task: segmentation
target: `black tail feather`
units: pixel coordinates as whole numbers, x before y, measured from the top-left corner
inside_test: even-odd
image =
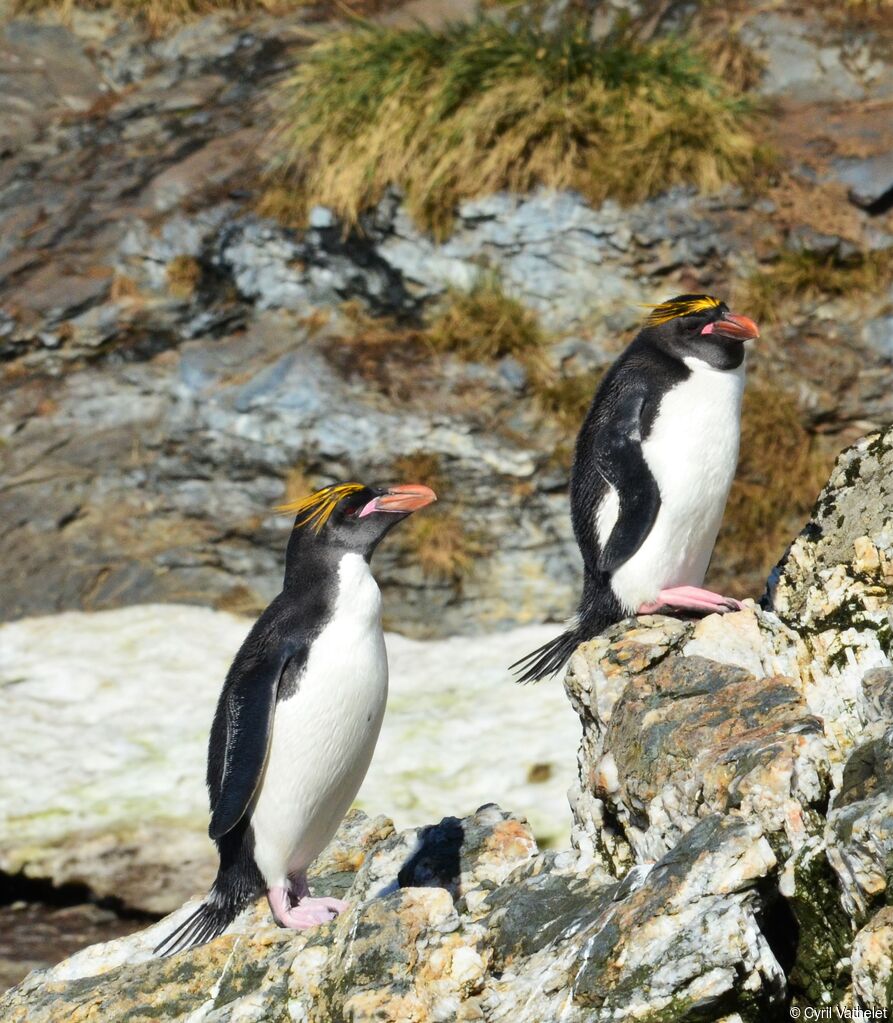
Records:
[[[583,638],[579,627],[573,627],[510,665],[510,670],[523,669],[523,673],[515,680],[521,685],[555,675],[569,659]]]
[[[214,888],[205,901],[154,949],[154,954],[161,957],[166,957],[211,941],[223,932],[247,904],[230,899],[222,898]]]
[[[554,675],[565,665],[579,645],[597,635],[608,626],[622,619],[624,613],[605,576],[598,578],[586,572],[584,576],[583,592],[576,618],[566,631],[520,659],[510,666],[510,670],[520,669],[524,672],[515,680],[521,685]]]

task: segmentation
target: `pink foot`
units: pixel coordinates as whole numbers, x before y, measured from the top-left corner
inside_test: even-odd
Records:
[[[322,909],[329,912],[335,916],[345,911],[348,907],[348,903],[340,899],[328,897],[303,897],[298,904],[299,908]]]
[[[702,588],[691,586],[682,586],[660,590],[656,601],[640,605],[637,614],[651,614],[665,609],[707,613],[724,613],[742,609],[742,604],[733,598],[725,597]]]
[[[302,897],[296,906],[292,905],[288,887],[271,887],[267,894],[270,907],[274,917],[281,926],[297,930],[303,930],[329,922],[346,909],[348,904],[339,899],[329,898],[314,898],[307,896]]]

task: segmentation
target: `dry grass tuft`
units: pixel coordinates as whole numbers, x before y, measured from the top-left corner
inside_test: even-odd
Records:
[[[787,304],[794,300],[816,300],[827,297],[852,296],[876,291],[887,286],[893,279],[893,255],[889,252],[865,252],[844,258],[836,253],[817,253],[809,251],[784,250],[775,262],[766,269],[755,273],[745,283],[745,300],[748,313],[757,320],[778,321],[782,316]]]
[[[549,341],[535,313],[504,291],[498,277],[486,274],[480,277],[470,290],[450,289],[432,317],[425,331],[425,338],[436,350],[452,352],[469,361],[494,361],[507,356],[514,357],[532,371],[541,368],[544,350]]]
[[[478,559],[487,552],[485,546],[475,534],[469,531],[460,511],[454,507],[440,509],[436,506],[424,515],[414,516],[403,526],[402,541],[404,548],[426,577],[448,583],[458,589],[465,578],[471,574]]]
[[[741,40],[739,33],[733,29],[719,33],[712,33],[699,45],[699,51],[717,76],[734,89],[742,93],[751,91],[759,84],[766,66],[766,62]]]
[[[608,367],[600,367],[590,371],[557,379],[541,385],[536,391],[536,399],[540,410],[566,432],[576,432],[581,427],[597,389]]]
[[[135,18],[144,24],[151,34],[158,34],[174,25],[196,18],[217,12],[244,14],[259,10],[281,15],[295,9],[308,6],[308,0],[13,0],[12,11],[17,14],[35,14],[49,10],[56,11],[63,19],[70,17],[75,10],[88,11],[110,10],[120,15]]]
[[[357,302],[342,305],[342,313],[353,328],[348,335],[328,347],[327,356],[347,376],[359,376],[393,398],[407,401],[412,395],[418,371],[436,352],[452,353],[467,361],[490,362],[510,355],[523,364],[535,391],[551,379],[545,355],[552,338],[541,326],[535,313],[504,292],[498,277],[483,273],[471,290],[450,289],[432,310],[424,325],[402,325],[390,318],[370,316]]]
[[[752,380],[745,391],[742,413],[741,448],[738,470],[730,494],[714,560],[722,564],[722,574],[732,580],[738,578],[759,586],[808,517],[817,496],[827,479],[833,460],[832,455],[821,448],[816,437],[805,426],[795,398],[771,383]]]
[[[710,191],[728,182],[752,182],[763,157],[750,129],[750,108],[683,42],[668,39],[644,43],[621,37],[596,45],[589,40],[584,19],[547,34],[533,24],[485,19],[440,29],[395,29],[364,23],[314,44],[284,88],[270,180],[283,207],[282,187],[294,189],[300,197],[289,208],[316,202],[332,208],[349,223],[355,223],[362,211],[377,203],[391,183],[404,190],[410,214],[439,236],[449,231],[456,204],[462,199],[505,189],[523,193],[538,185],[577,189],[594,203],[609,197],[635,202],[683,182]]]
[[[449,497],[449,484],[438,454],[430,451],[419,450],[397,458],[392,469],[394,482],[419,482],[430,486],[437,494],[440,502],[420,515],[414,516],[400,528],[398,541],[410,559],[419,566],[425,577],[448,583],[458,591],[463,581],[473,570],[477,559],[486,553],[486,546],[463,518],[461,506],[443,502]]]
[[[202,277],[202,269],[200,263],[193,257],[186,255],[179,255],[167,263],[165,273],[169,292],[175,298],[185,300],[190,298],[195,294]]]
[[[445,496],[446,480],[439,456],[433,452],[419,450],[402,456],[395,460],[392,471],[394,483],[421,483],[430,487],[434,490],[440,500]]]

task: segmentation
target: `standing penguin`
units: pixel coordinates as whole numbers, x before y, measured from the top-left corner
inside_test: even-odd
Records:
[[[279,510],[297,513],[287,550],[283,590],[260,616],[234,659],[223,686],[210,734],[207,775],[212,815],[208,833],[218,846],[220,861],[217,877],[204,903],[156,948],[156,954],[169,955],[219,936],[240,911],[265,891],[274,917],[283,926],[301,930],[330,920],[347,906],[335,898],[310,898],[305,872],[333,836],[365,777],[378,736],[387,699],[388,667],[381,621],[381,596],[368,564],[377,545],[394,525],[437,499],[428,487],[414,484],[378,489],[352,483],[329,487]]]
[[[572,524],[584,561],[584,587],[578,611],[566,632],[512,665],[524,670],[518,681],[527,682],[556,673],[580,644],[627,615],[662,610],[704,614],[739,609],[739,602],[700,588],[708,566],[737,463],[745,357],[744,342],[759,337],[757,325],[747,317],[730,313],[726,304],[708,295],[682,295],[653,308],[642,330],[611,367],[599,387],[577,439],[570,484]]]

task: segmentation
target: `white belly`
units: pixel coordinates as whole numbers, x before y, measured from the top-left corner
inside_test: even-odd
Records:
[[[638,551],[612,576],[612,588],[627,611],[633,612],[643,603],[654,601],[661,589],[683,585],[701,586],[706,573],[737,464],[740,429],[740,412],[744,381],[744,364],[732,371],[715,370],[699,360],[686,359],[692,376],[664,396],[651,433],[643,445],[644,457],[658,485],[662,502],[654,527]]]
[[[252,814],[256,862],[269,886],[285,884],[288,875],[307,868],[329,842],[361,786],[370,763],[381,726],[387,698],[388,667],[380,616],[380,592],[363,557],[351,554],[342,559],[339,574],[339,593],[331,619],[314,642],[296,693],[277,704],[267,762]]]

